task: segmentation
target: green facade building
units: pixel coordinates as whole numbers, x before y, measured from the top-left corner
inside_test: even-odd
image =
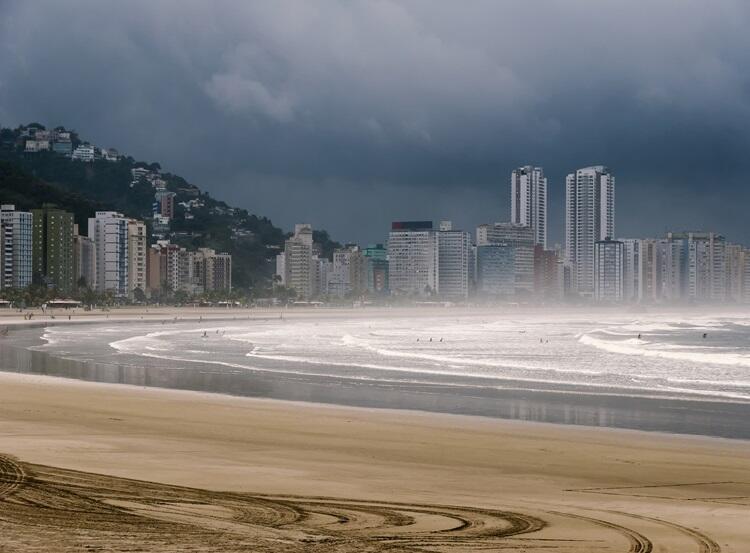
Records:
[[[56,288],[61,295],[68,295],[74,290],[74,219],[73,214],[49,205],[45,205],[40,209],[32,209],[33,221],[33,262],[32,267],[34,283],[46,285],[51,288]]]

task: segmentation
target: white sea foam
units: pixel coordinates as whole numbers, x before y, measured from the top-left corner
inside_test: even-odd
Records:
[[[685,361],[702,364],[713,364],[750,367],[750,355],[731,353],[707,353],[658,349],[635,347],[628,341],[617,341],[600,339],[588,334],[583,334],[579,340],[582,344],[588,345],[607,352],[625,355],[637,355],[649,357]]]
[[[519,318],[511,320],[470,317],[437,316],[426,318],[365,319],[302,321],[284,321],[277,324],[250,322],[221,327],[206,327],[185,323],[135,335],[139,328],[132,326],[119,333],[124,338],[110,342],[111,347],[122,354],[155,358],[173,362],[213,364],[243,370],[369,380],[408,382],[445,382],[468,386],[466,378],[476,378],[479,386],[495,386],[488,379],[607,388],[629,395],[658,391],[679,396],[685,394],[749,400],[750,334],[741,318],[646,318],[605,317],[598,321],[583,317]],[[68,351],[82,332],[72,328],[64,335],[55,334],[59,329],[44,333],[52,346]],[[701,332],[721,333],[721,340],[700,340]],[[207,331],[207,340],[198,339]]]

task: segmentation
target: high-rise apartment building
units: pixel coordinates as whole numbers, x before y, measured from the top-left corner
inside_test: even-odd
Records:
[[[199,248],[194,254],[194,273],[197,285],[201,287],[204,291],[230,291],[232,286],[231,274],[232,270],[232,258],[230,254],[226,253],[218,253],[214,250],[209,248]]]
[[[541,167],[525,166],[513,170],[511,174],[511,223],[528,226],[533,230],[534,244],[538,244],[547,249],[547,180]]]
[[[70,294],[74,288],[74,255],[73,247],[74,225],[73,214],[51,206],[46,205],[39,209],[32,210],[33,228],[33,260],[32,264],[33,278],[38,283],[55,289],[62,295]]]
[[[460,299],[467,299],[469,292],[469,267],[471,255],[471,235],[467,232],[453,229],[451,221],[441,221],[438,236],[438,292],[443,298]]]
[[[173,192],[165,190],[158,190],[155,194],[155,198],[154,213],[170,219],[174,219],[175,201],[176,194]]]
[[[537,299],[547,301],[558,301],[562,299],[563,295],[561,275],[562,267],[558,251],[544,249],[540,243],[534,246],[534,294]]]
[[[80,284],[93,288],[96,286],[96,255],[95,246],[93,240],[89,237],[80,235],[78,225],[74,225],[73,248],[73,280],[76,287]]]
[[[366,276],[364,262],[364,257],[360,248],[356,245],[351,244],[338,249],[333,252],[333,260],[332,265],[328,274],[328,294],[341,298],[346,297],[351,295],[358,296],[362,295],[366,289]]]
[[[365,275],[367,286],[367,292],[371,294],[383,294],[387,293],[389,289],[388,272],[388,262],[387,249],[381,244],[368,245],[363,251],[365,265]]]
[[[531,296],[534,289],[534,236],[533,229],[526,225],[511,223],[480,224],[476,231],[476,247],[487,245],[499,244],[512,247],[515,257],[514,263],[515,279],[515,294],[519,296]]]
[[[33,241],[33,218],[30,212],[17,211],[14,205],[6,204],[0,206],[0,242],[3,246],[0,250],[0,264],[2,271],[0,278],[0,288],[22,288],[31,284],[33,274],[32,263]]]
[[[438,265],[439,251],[438,237],[431,221],[411,221],[407,222],[393,222],[389,235],[388,246],[388,263],[390,289],[393,294],[404,295],[431,295],[437,293],[439,289],[439,269]]]
[[[185,248],[171,243],[167,240],[160,240],[149,248],[148,259],[147,287],[150,294],[168,294],[178,292],[185,292],[189,294],[196,294],[204,291],[203,279],[205,268],[198,260],[200,256],[197,252],[189,251]]]
[[[737,303],[743,303],[746,301],[745,294],[745,267],[749,265],[748,260],[749,251],[741,245],[735,244],[726,244],[726,276],[727,280],[726,289],[727,300]]]
[[[96,271],[96,291],[101,293],[110,292],[117,297],[127,297],[129,292],[128,285],[129,245],[128,232],[128,219],[120,213],[111,211],[97,211],[94,218],[88,218],[88,236],[93,239],[95,247]]]
[[[623,280],[623,300],[627,302],[642,303],[656,302],[660,298],[659,287],[659,248],[658,241],[651,239],[618,239],[623,243],[624,253]]]
[[[615,179],[607,167],[601,166],[593,166],[577,170],[566,177],[566,257],[573,267],[573,288],[580,295],[590,297],[594,295],[594,256],[595,242],[615,237]]]
[[[308,224],[296,224],[294,235],[285,242],[283,266],[284,272],[283,284],[288,288],[294,289],[299,299],[309,299],[313,297],[314,269],[312,261],[313,257],[313,233],[312,226]]]
[[[516,270],[515,266],[517,258],[515,247],[507,244],[493,244],[488,243],[476,246],[476,290],[478,295],[488,297],[513,297],[516,292]]]
[[[669,232],[663,247],[664,254],[663,269],[667,276],[664,289],[664,296],[671,300],[683,300],[700,303],[705,302],[723,302],[727,297],[726,239],[722,236],[711,232]]]
[[[330,275],[332,270],[332,264],[330,260],[317,254],[313,254],[312,259],[312,293],[313,297],[324,297],[328,295],[329,291],[328,287],[330,279]]]
[[[128,263],[127,267],[128,279],[128,296],[132,298],[138,289],[145,295],[147,288],[147,241],[146,226],[144,222],[132,219],[129,219],[127,224],[128,240]]]
[[[612,302],[619,302],[623,300],[624,250],[624,244],[619,241],[607,239],[595,242],[594,249],[594,297],[597,301]]]

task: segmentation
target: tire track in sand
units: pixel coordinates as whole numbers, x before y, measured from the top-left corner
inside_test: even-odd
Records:
[[[9,457],[0,455],[0,500],[4,500],[18,491],[23,486],[26,481],[26,474],[22,466]]]

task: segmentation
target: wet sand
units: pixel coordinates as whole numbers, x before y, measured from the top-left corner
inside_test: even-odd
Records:
[[[82,551],[86,546],[105,551],[510,551],[641,552],[745,552],[750,550],[750,442],[608,429],[581,428],[463,416],[328,406],[86,382],[0,372],[0,551]]]

